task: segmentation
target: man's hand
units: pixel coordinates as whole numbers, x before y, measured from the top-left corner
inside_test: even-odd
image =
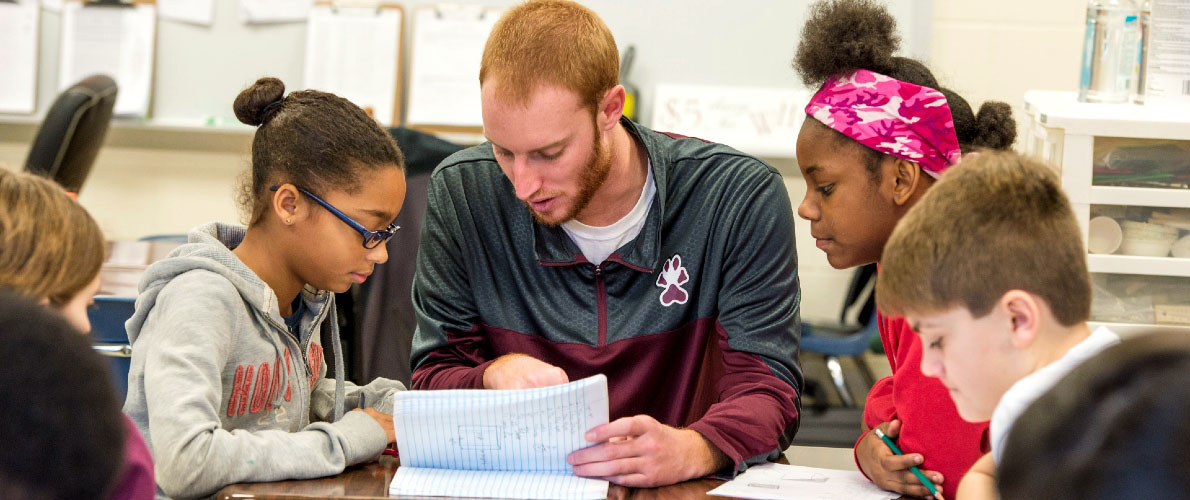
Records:
[[[918,497],[928,497],[932,495],[908,468],[912,466],[919,466],[925,459],[920,453],[908,453],[902,456],[895,455],[874,432],[869,432],[857,446],[856,453],[859,465],[866,475],[878,486],[887,490]],[[901,427],[899,419],[877,425],[890,439],[896,439]],[[941,494],[943,477],[940,472],[923,470],[923,474],[932,481]]]
[[[498,358],[487,367],[483,374],[483,383],[485,389],[521,389],[543,387],[564,384],[569,382],[567,374],[560,368],[549,364],[527,355],[514,353],[504,355]]]
[[[377,421],[385,431],[388,445],[392,445],[395,441],[395,431],[393,417],[380,411],[370,408],[352,410],[354,411],[362,411]]]
[[[667,485],[710,474],[729,463],[729,459],[696,431],[688,429],[678,429],[665,425],[646,415],[622,418],[591,429],[586,435],[586,441],[599,444],[572,452],[567,459],[577,476],[601,478],[620,485],[632,487],[651,487]]]

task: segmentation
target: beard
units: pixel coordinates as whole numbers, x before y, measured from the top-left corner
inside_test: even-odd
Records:
[[[526,204],[535,221],[544,225],[554,227],[573,219],[587,207],[596,192],[603,184],[610,173],[611,161],[610,150],[602,143],[598,130],[595,131],[593,145],[593,149],[580,173],[579,191],[572,197],[571,204],[560,217],[552,217],[547,219],[544,215],[534,210]]]

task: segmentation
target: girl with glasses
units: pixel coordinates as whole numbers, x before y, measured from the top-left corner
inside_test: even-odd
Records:
[[[361,283],[388,257],[385,243],[398,228],[392,225],[405,199],[404,159],[393,138],[357,106],[340,97],[311,89],[284,94],[284,84],[275,78],[262,78],[238,95],[233,108],[240,121],[258,127],[253,141],[251,174],[244,183],[239,201],[249,215],[247,227],[218,223],[197,227],[183,246],[149,268],[141,282],[136,311],[127,326],[133,350],[126,409],[152,447],[158,467],[157,482],[162,494],[179,498],[208,496],[231,483],[309,478],[337,474],[348,466],[376,459],[393,440],[392,394],[404,388],[399,382],[380,378],[363,387],[346,381],[333,293],[347,291],[353,283]]]

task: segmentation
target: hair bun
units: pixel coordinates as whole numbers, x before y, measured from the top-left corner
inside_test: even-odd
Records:
[[[976,116],[976,135],[972,142],[973,146],[996,150],[1005,150],[1010,148],[1015,140],[1017,132],[1017,126],[1012,114],[1012,107],[1005,102],[989,101],[982,104]]]
[[[262,125],[275,111],[276,106],[270,109],[271,104],[278,103],[283,99],[285,87],[281,80],[271,77],[265,77],[257,80],[254,84],[240,92],[234,101],[233,109],[237,119],[246,124],[256,126]]]
[[[812,6],[802,31],[794,60],[794,66],[805,84],[816,88],[832,76],[849,73],[860,68],[887,74],[894,65],[893,54],[899,47],[900,38],[896,31],[896,20],[883,5],[872,0],[821,0]]]

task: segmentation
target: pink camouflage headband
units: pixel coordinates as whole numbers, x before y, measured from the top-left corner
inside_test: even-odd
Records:
[[[936,178],[947,168],[959,161],[961,154],[950,109],[943,94],[935,89],[897,80],[888,76],[867,70],[861,69],[850,75],[828,80],[804,108],[807,114],[820,122],[871,149],[919,164],[927,173]]]

